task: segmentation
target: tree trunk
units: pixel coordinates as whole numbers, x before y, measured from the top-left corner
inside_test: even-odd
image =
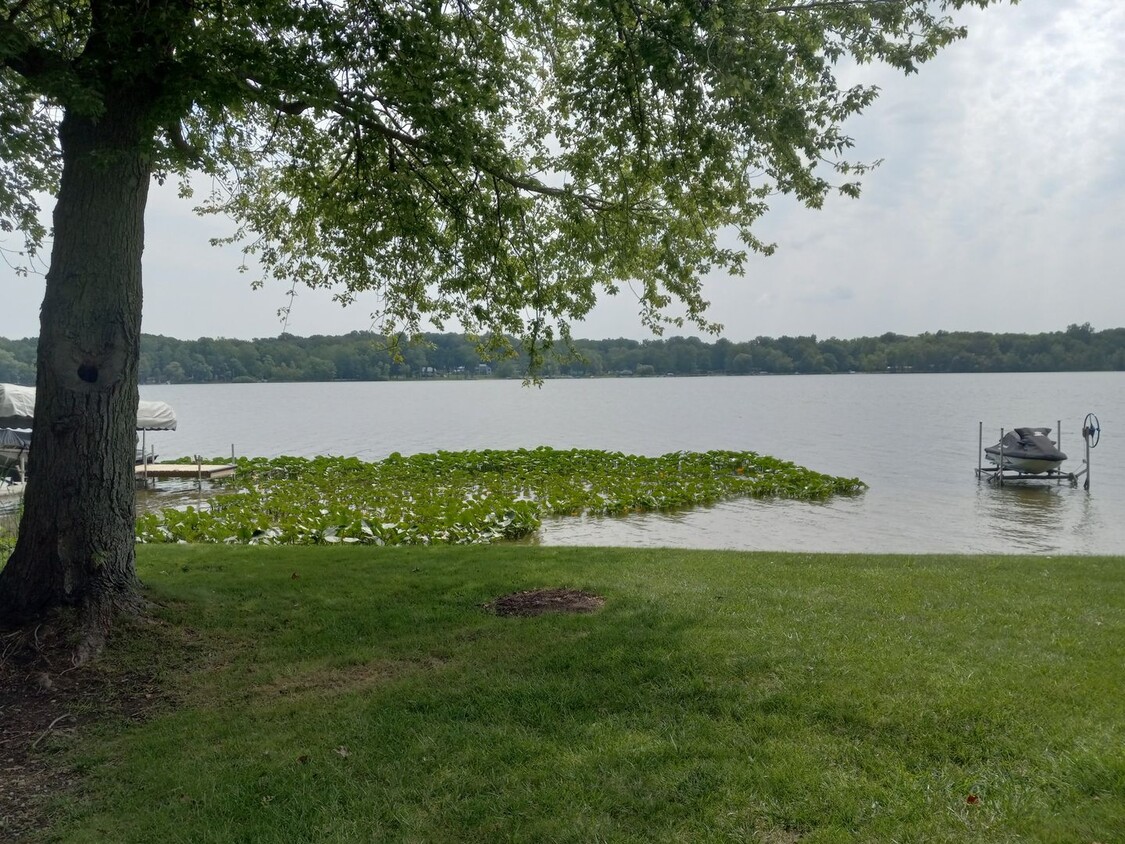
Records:
[[[0,625],[31,621],[56,606],[75,606],[103,633],[115,609],[140,605],[135,569],[135,433],[138,398],[137,375],[142,304],[141,265],[144,215],[151,171],[136,103],[122,97],[108,100],[97,120],[67,112],[59,128],[64,167],[54,215],[54,237],[38,340],[36,408],[24,509],[16,548],[0,576]]]

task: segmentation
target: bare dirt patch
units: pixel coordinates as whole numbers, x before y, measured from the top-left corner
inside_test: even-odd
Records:
[[[79,636],[66,618],[60,618],[36,627],[0,633],[0,841],[19,841],[49,826],[51,801],[75,789],[80,777],[64,762],[65,751],[81,740],[84,731],[99,723],[125,723],[143,721],[172,702],[160,682],[171,636],[153,623],[118,621],[112,637],[130,637],[130,659],[115,659],[112,644],[100,658],[76,667],[73,658]],[[152,649],[165,655],[153,659]],[[139,648],[132,647],[139,641],[145,643]]]
[[[311,695],[328,696],[373,688],[413,673],[438,670],[444,666],[445,661],[436,658],[414,661],[380,660],[342,668],[318,668],[276,678],[259,689],[266,696],[286,696],[299,697]]]
[[[530,617],[551,613],[591,613],[601,608],[605,602],[604,598],[585,591],[565,588],[543,588],[512,593],[495,599],[482,605],[488,611],[500,616]]]

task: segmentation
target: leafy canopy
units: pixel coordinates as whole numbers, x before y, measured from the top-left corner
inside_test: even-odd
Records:
[[[633,281],[640,291],[642,319],[653,328],[685,319],[708,328],[699,278],[711,270],[740,273],[748,250],[771,251],[751,230],[772,195],[782,191],[815,208],[834,189],[853,196],[865,167],[844,158],[851,142],[840,126],[877,96],[874,86],[840,87],[835,74],[840,61],[884,61],[908,73],[965,32],[950,15],[965,5],[986,6],[991,0],[260,0],[0,0],[0,219],[6,229],[20,228],[32,250],[44,239],[34,194],[53,189],[59,176],[58,123],[65,111],[96,118],[112,97],[134,97],[154,173],[180,176],[186,194],[192,171],[212,177],[200,210],[230,215],[237,227],[231,238],[257,259],[264,276],[335,289],[343,302],[368,289],[382,294],[381,328],[415,331],[427,317],[438,325],[455,318],[472,334],[550,339],[591,309],[598,295]],[[726,249],[717,237],[722,230],[736,230],[742,246]]]

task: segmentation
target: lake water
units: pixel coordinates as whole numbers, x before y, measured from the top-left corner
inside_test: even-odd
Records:
[[[548,446],[594,448],[652,455],[681,450],[738,449],[772,455],[830,474],[859,477],[871,487],[861,496],[816,502],[738,500],[678,513],[592,519],[560,519],[547,522],[533,541],[542,544],[654,546],[760,550],[919,553],[1125,554],[1125,373],[862,375],[553,380],[536,389],[512,381],[476,381],[144,386],[141,398],[169,401],[178,413],[179,431],[147,435],[161,456],[241,454],[260,456],[337,454],[376,460],[395,452]],[[1001,427],[1050,426],[1070,458],[1064,468],[1075,473],[1083,467],[1082,421],[1090,410],[1099,415],[1104,437],[1091,455],[1091,489],[1051,484],[996,487],[976,480],[982,421],[986,447],[998,440]]]

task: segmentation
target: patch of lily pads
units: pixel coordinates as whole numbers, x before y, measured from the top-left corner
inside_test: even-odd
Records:
[[[773,457],[737,451],[679,452],[650,457],[595,450],[561,450],[544,447],[534,449],[439,452],[403,456],[397,453],[373,464],[346,457],[240,458],[236,476],[204,506],[145,513],[137,519],[138,542],[209,542],[287,544],[355,543],[384,545],[468,544],[520,538],[536,530],[545,516],[619,516],[642,512],[681,509],[741,497],[819,500],[836,495],[853,495],[867,488],[859,479],[828,476]]]

